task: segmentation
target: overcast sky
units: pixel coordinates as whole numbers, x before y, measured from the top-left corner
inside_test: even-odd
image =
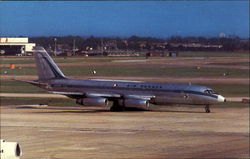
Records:
[[[103,2],[97,1],[90,2],[86,1],[47,1],[39,2],[35,1],[19,2],[14,1],[6,2],[0,2],[0,32],[1,36],[57,36],[72,35],[87,36],[91,35],[98,36],[115,36],[128,37],[132,35],[157,37],[166,38],[173,35],[188,36],[200,36],[215,37],[222,32],[228,35],[236,35],[242,37],[249,37],[249,1],[228,1],[224,0],[222,1],[144,1],[107,1]]]

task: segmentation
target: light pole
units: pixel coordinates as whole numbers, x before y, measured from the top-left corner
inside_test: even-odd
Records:
[[[75,38],[73,41],[73,55],[75,55]]]
[[[103,38],[101,38],[101,49],[102,55],[104,53],[103,46]]]
[[[55,46],[54,51],[54,55],[57,56],[56,51],[57,51],[56,47],[57,43],[57,38],[54,38]]]

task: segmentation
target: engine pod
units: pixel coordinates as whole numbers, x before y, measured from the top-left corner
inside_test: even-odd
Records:
[[[119,104],[121,104],[126,107],[140,108],[147,109],[149,108],[149,102],[148,100],[140,99],[126,99],[119,102],[124,102]]]

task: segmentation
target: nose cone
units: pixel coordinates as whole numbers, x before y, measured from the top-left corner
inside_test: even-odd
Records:
[[[223,96],[219,95],[218,96],[217,98],[218,102],[226,102],[226,100]]]

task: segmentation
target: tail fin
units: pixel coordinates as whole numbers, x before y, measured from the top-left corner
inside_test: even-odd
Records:
[[[48,54],[44,48],[38,46],[33,48],[34,52],[35,61],[36,63],[39,81],[44,81],[52,79],[61,79],[65,78],[64,74],[61,71],[50,56]]]

